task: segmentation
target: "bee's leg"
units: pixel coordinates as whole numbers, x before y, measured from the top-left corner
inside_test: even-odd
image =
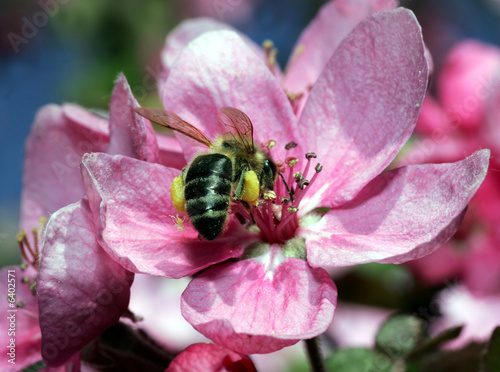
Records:
[[[181,176],[180,176],[182,179],[183,184],[187,183],[186,182],[187,168],[183,168],[181,172]]]
[[[176,210],[180,213],[186,213],[186,204],[184,188],[184,183],[183,178],[184,172],[179,176],[173,179],[170,191],[170,193],[173,205]]]
[[[238,181],[237,185],[234,191],[234,194],[237,199],[241,199],[241,197],[243,193],[245,176],[247,172],[247,167],[243,167],[240,175]]]
[[[260,195],[260,183],[256,173],[254,171],[250,170],[247,171],[245,167],[242,173],[238,182],[238,184],[235,190],[235,196],[239,199],[251,205],[255,205]]]

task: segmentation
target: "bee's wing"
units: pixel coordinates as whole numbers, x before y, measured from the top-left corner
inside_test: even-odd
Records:
[[[218,118],[219,122],[225,127],[229,128],[231,130],[226,134],[233,136],[236,142],[241,142],[249,153],[254,153],[253,130],[253,126],[249,117],[244,113],[236,108],[228,107],[224,107],[219,110]]]
[[[148,119],[153,122],[166,127],[183,134],[203,144],[208,147],[213,147],[212,142],[198,129],[189,123],[183,120],[177,115],[169,111],[157,108],[135,108],[134,110],[140,115]]]

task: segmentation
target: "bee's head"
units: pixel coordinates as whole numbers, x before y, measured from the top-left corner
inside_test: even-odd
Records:
[[[272,190],[273,190],[277,175],[277,168],[275,164],[270,158],[266,158],[264,161],[260,177],[260,184],[261,188]]]

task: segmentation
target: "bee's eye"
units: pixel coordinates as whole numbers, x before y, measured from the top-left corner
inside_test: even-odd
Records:
[[[277,168],[273,161],[269,159],[266,159],[263,166],[261,175],[260,182],[261,187],[268,189],[273,190],[273,188],[277,173]]]

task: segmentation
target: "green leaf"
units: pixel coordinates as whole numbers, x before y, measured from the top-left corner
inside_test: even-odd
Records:
[[[325,360],[326,370],[330,372],[387,372],[391,371],[392,363],[387,356],[378,353],[372,350],[365,348],[348,348],[339,350]]]
[[[441,344],[457,338],[460,334],[464,326],[456,326],[458,327],[449,328],[443,331],[431,339],[426,339],[421,343],[409,354],[407,356],[408,359],[413,359],[418,358],[433,351]]]
[[[396,315],[391,317],[382,325],[377,334],[376,339],[376,348],[394,359],[405,357],[422,341],[425,324],[423,320],[413,316],[403,315]]]
[[[481,343],[471,343],[458,350],[442,351],[427,355],[423,359],[420,363],[420,372],[427,372],[434,371],[439,372],[476,372],[481,371],[480,366],[481,356],[484,353],[485,345]]]
[[[24,368],[21,372],[35,372],[47,367],[43,361],[38,361],[40,362],[37,362],[28,367]]]
[[[484,372],[496,372],[500,371],[500,327],[497,327],[493,332],[490,340],[489,341],[485,357],[484,358]]]

